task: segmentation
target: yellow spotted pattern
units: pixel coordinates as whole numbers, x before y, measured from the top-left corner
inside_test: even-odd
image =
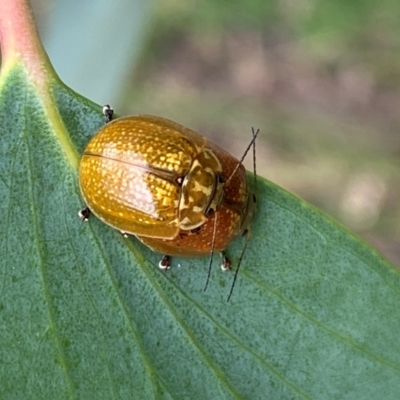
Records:
[[[221,173],[222,169],[220,163],[214,154],[209,149],[204,149],[196,158],[193,162],[190,170],[183,181],[182,188],[182,194],[179,206],[180,224],[181,229],[186,230],[192,230],[204,224],[207,219],[205,214],[212,201],[215,197],[221,200],[221,193],[222,187],[218,185],[218,178],[217,174]]]
[[[174,122],[162,118],[149,116],[134,116],[117,119],[107,124],[91,139],[82,157],[80,167],[80,188],[87,205],[94,214],[106,223],[119,230],[136,236],[153,250],[170,255],[196,256],[208,254],[213,247],[217,251],[223,250],[236,238],[248,230],[253,219],[255,210],[255,200],[249,189],[245,171],[242,165],[236,170],[239,161],[228,153],[202,136]]]
[[[179,230],[180,225],[178,208],[181,195],[181,184],[190,169],[194,159],[202,150],[206,141],[202,136],[180,125],[162,118],[147,116],[135,116],[118,119],[107,124],[93,137],[87,146],[82,157],[80,167],[80,185],[83,196],[88,206],[95,215],[110,225],[127,233],[162,238],[174,238]]]

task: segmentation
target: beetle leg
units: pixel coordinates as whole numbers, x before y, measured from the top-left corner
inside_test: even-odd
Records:
[[[89,208],[87,207],[78,212],[78,215],[82,222],[87,222],[89,219],[91,212]]]
[[[159,268],[165,271],[169,269],[170,269],[170,256],[168,255],[164,255],[160,261],[159,264]]]
[[[105,116],[106,124],[110,122],[111,122],[113,115],[114,110],[113,110],[108,104],[103,106],[103,110],[102,111],[104,115]]]
[[[231,268],[231,263],[230,259],[229,259],[224,251],[221,251],[220,254],[222,258],[221,270],[222,269],[224,271],[230,270]]]
[[[120,233],[124,238],[128,238],[129,236],[126,232],[120,231]]]

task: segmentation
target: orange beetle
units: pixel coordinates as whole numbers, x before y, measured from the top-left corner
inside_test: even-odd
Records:
[[[254,215],[256,198],[250,191],[244,167],[236,158],[194,131],[164,118],[144,115],[124,117],[111,121],[113,110],[105,105],[104,112],[108,122],[90,140],[81,158],[79,174],[80,186],[87,208],[80,212],[81,219],[87,220],[91,211],[101,220],[126,235],[133,235],[153,250],[165,255],[160,263],[160,268],[169,268],[169,256],[203,256],[217,250],[223,254],[223,269],[230,268],[230,262],[223,252],[236,237],[247,234]],[[259,131],[253,135],[252,145]]]

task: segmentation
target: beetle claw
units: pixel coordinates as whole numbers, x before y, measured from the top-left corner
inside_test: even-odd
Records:
[[[78,215],[82,222],[87,222],[91,213],[90,209],[87,207],[78,212]]]
[[[106,121],[106,123],[109,123],[112,119],[114,111],[110,106],[110,105],[106,104],[108,105],[104,105],[102,111],[105,117]]]
[[[170,269],[170,256],[165,254],[159,262],[159,268],[165,271],[169,269]]]
[[[226,271],[231,269],[231,266],[232,264],[230,260],[226,255],[225,252],[220,252],[222,258],[222,262],[221,267],[222,271]]]

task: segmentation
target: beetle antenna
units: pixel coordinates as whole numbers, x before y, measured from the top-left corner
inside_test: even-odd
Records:
[[[256,165],[256,152],[255,139],[258,134],[259,130],[258,128],[256,132],[253,126],[252,129],[253,139],[253,164],[254,182],[254,191],[256,194],[258,193],[257,188],[257,182]]]
[[[232,283],[229,294],[227,300],[228,303],[232,295],[233,291],[237,278],[240,266],[246,250],[249,239],[249,233],[246,237],[246,240],[241,253],[240,256],[237,267],[235,271],[234,277]]]
[[[208,273],[205,286],[204,288],[204,292],[207,289],[211,273],[213,258],[215,247],[216,228],[217,224],[218,213],[215,213],[214,216],[214,223],[213,232],[211,249],[210,254],[209,264],[208,269]]]
[[[246,150],[240,161],[231,175],[228,180],[229,181],[237,169],[244,159],[251,146],[253,147],[253,163],[254,185],[254,193],[257,194],[257,186],[256,163],[256,150],[255,141],[260,130],[252,127],[252,132],[253,138]],[[234,276],[229,294],[227,300],[228,303],[231,298],[241,264],[246,250],[250,235],[250,232],[247,231],[246,240],[241,252],[236,270]]]
[[[238,169],[242,163],[251,147],[254,146],[253,149],[253,156],[255,153],[255,142],[260,130],[259,129],[255,130],[252,127],[253,137],[251,141],[247,147],[244,153],[233,171],[225,183],[226,185],[230,181],[235,174]]]

